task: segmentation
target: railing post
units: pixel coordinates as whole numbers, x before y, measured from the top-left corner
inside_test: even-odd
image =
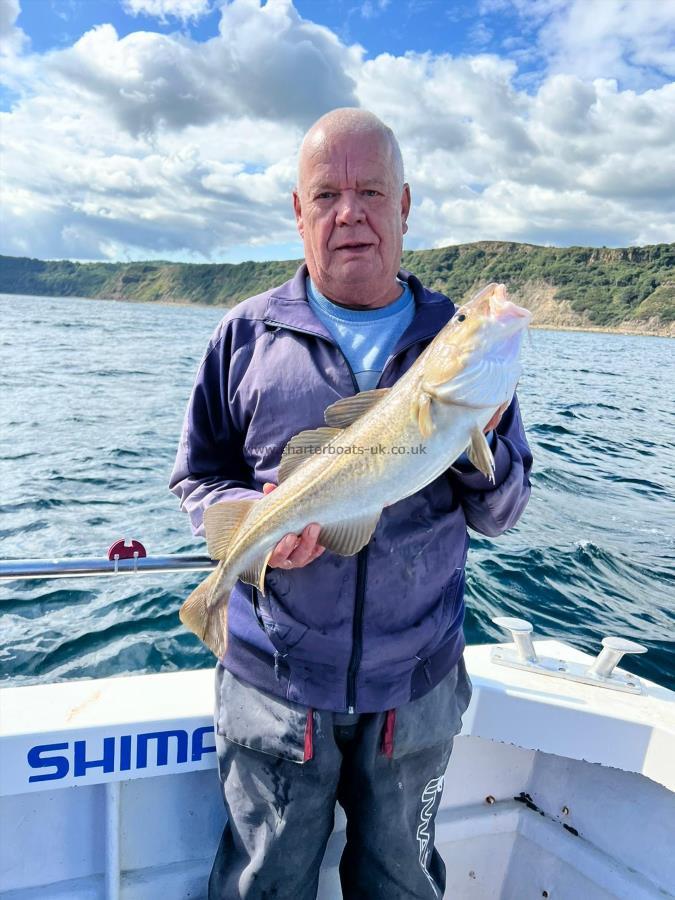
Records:
[[[120,845],[120,806],[121,784],[117,781],[105,783],[105,900],[119,900],[121,887],[121,875],[120,866],[121,862]]]

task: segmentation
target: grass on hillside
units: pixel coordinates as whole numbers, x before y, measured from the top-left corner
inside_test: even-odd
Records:
[[[665,325],[675,320],[675,243],[622,249],[572,247],[560,248],[501,242],[482,242],[436,249],[404,252],[402,263],[428,286],[460,299],[473,287],[493,281],[505,282],[509,287],[527,289],[528,285],[547,284],[555,287],[557,300],[568,301],[572,309],[598,326],[614,326],[627,321],[656,319]],[[178,301],[229,306],[248,296],[259,293],[292,277],[299,261],[246,262],[239,264],[189,264],[158,262],[118,263],[76,263],[69,261],[48,261],[0,256],[0,292],[61,296],[102,297],[149,301]]]

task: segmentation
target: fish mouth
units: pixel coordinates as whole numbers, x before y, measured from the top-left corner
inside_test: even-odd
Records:
[[[488,285],[477,294],[463,308],[473,313],[496,321],[502,325],[518,323],[519,328],[525,327],[531,316],[530,311],[513,303],[507,296],[506,285],[494,283]]]
[[[514,319],[529,320],[531,317],[531,312],[525,308],[519,306],[508,299],[505,286],[502,284],[497,284],[489,297],[489,314],[498,320],[503,322]],[[519,325],[522,327],[525,323],[520,321]]]

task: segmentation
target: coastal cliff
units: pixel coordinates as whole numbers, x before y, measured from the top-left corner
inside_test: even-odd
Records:
[[[534,327],[602,330],[675,336],[675,243],[625,248],[546,247],[508,242],[484,241],[429,250],[405,251],[401,266],[413,272],[428,286],[442,291],[461,303],[475,290],[491,281],[506,282],[513,299],[532,310]],[[83,263],[0,256],[0,293],[120,299],[151,302],[188,303],[228,306],[290,278],[300,261],[245,262],[240,264],[193,264],[156,261],[124,263]]]

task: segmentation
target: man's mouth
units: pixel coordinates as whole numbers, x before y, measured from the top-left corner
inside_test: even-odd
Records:
[[[354,251],[365,250],[373,246],[371,243],[355,242],[349,242],[338,246],[336,249],[339,250],[350,250]]]

